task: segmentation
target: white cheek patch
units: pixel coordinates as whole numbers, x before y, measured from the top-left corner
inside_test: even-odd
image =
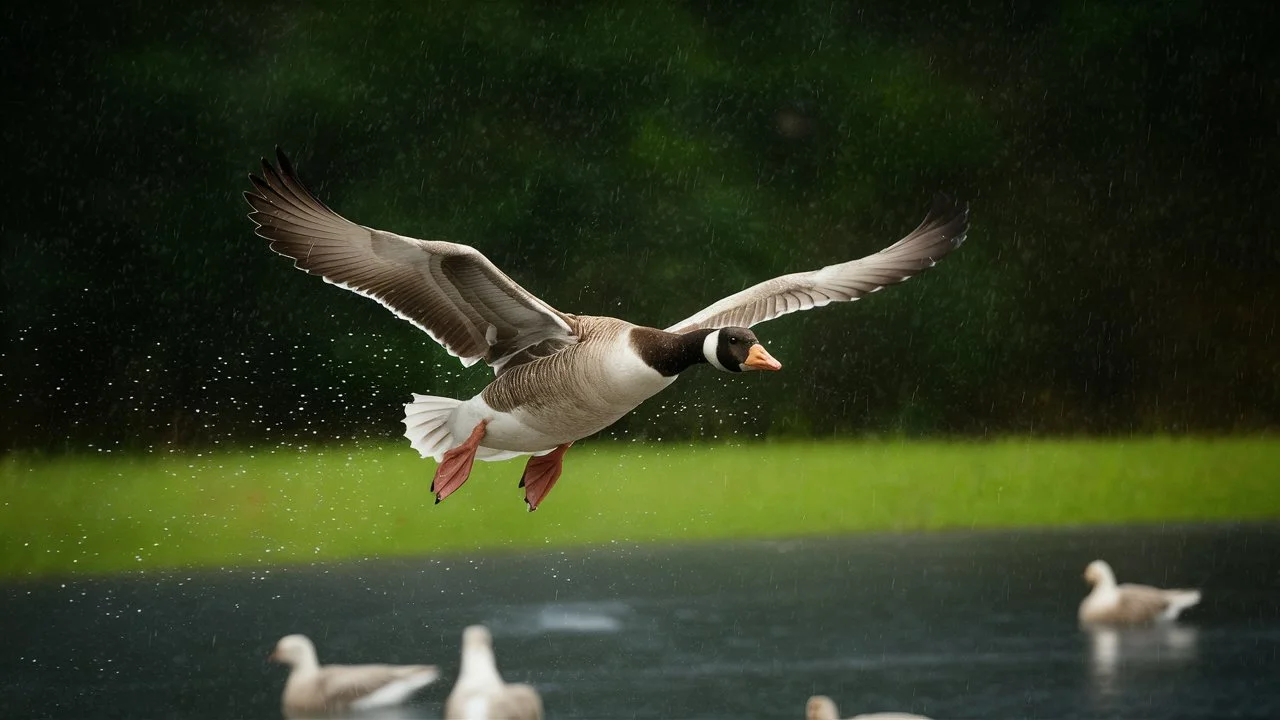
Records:
[[[721,330],[715,330],[706,336],[703,343],[702,350],[704,356],[709,364],[721,371],[730,372],[719,360],[717,356]]]

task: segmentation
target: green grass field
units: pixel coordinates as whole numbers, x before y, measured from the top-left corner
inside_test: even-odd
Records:
[[[1280,518],[1280,440],[1253,439],[1141,439],[1110,441],[1061,441],[800,443],[677,447],[595,442],[570,451],[562,480],[537,512],[527,513],[517,484],[524,462],[478,463],[469,483],[444,503],[434,507],[428,488],[434,464],[401,447],[55,458],[16,454],[0,459],[0,578],[152,568],[262,566],[352,558],[664,540],[792,536],[854,532]]]

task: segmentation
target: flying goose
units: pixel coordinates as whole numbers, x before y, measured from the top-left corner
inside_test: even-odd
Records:
[[[475,459],[494,461],[532,453],[520,481],[529,510],[535,510],[559,479],[564,454],[573,442],[602,430],[672,383],[682,371],[704,362],[724,372],[777,371],[782,365],[767,352],[749,327],[789,313],[858,298],[923,271],[963,242],[967,229],[967,207],[940,196],[922,223],[905,238],[873,255],[811,271],[784,275],[736,292],[662,331],[609,317],[568,314],[555,309],[516,283],[473,247],[448,242],[419,240],[355,224],[334,212],[301,183],[286,156],[277,149],[278,169],[263,158],[262,177],[249,175],[255,190],[243,194],[253,209],[248,215],[272,250],[293,260],[296,267],[341,287],[372,298],[428,334],[467,367],[484,360],[497,376],[478,395],[466,400],[415,394],[405,408],[405,434],[414,449],[438,462],[431,489],[438,504],[467,480]]]
[[[806,720],[840,720],[837,707],[833,700],[826,696],[814,696],[809,698],[806,707]],[[924,716],[895,712],[879,712],[854,716],[848,720],[930,720]]]
[[[282,637],[269,659],[292,667],[282,695],[282,709],[285,717],[303,717],[338,714],[353,710],[366,710],[394,705],[402,702],[419,689],[438,679],[437,667],[429,665],[319,665],[314,645],[305,635],[296,634]]]
[[[1200,590],[1191,589],[1161,589],[1145,585],[1127,584],[1117,585],[1112,568],[1104,560],[1095,560],[1086,567],[1084,577],[1093,587],[1088,596],[1080,603],[1078,614],[1081,624],[1098,624],[1129,625],[1146,623],[1156,620],[1174,620],[1185,609],[1198,603],[1201,598]]]
[[[445,704],[444,720],[541,720],[543,713],[541,698],[534,688],[526,684],[505,684],[498,672],[489,630],[480,624],[464,628],[459,677]]]

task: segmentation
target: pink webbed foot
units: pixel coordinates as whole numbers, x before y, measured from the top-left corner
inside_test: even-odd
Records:
[[[545,455],[532,457],[527,464],[520,482],[519,487],[525,488],[525,499],[530,512],[534,511],[554,486],[561,474],[563,467],[563,456],[573,443],[569,442],[561,445]]]
[[[461,487],[469,477],[477,451],[484,436],[487,422],[482,420],[478,423],[469,436],[462,444],[446,452],[438,465],[431,487],[437,504]]]

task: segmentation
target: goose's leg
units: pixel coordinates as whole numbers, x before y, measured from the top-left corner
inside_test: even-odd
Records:
[[[477,424],[468,438],[460,445],[446,452],[438,465],[431,487],[431,492],[435,494],[435,503],[439,503],[463,485],[470,474],[479,445],[485,434],[487,421],[483,420]]]
[[[562,471],[563,456],[573,443],[571,442],[560,445],[546,455],[531,457],[527,464],[520,482],[519,487],[525,488],[526,500],[530,512],[534,511],[556,483]]]

